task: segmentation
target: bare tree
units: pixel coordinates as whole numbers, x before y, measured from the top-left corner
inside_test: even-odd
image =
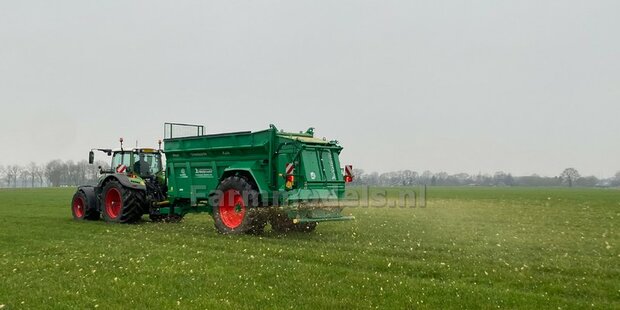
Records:
[[[37,170],[36,177],[39,183],[39,187],[43,187],[44,182],[45,170],[45,166],[43,165],[39,165]]]
[[[35,182],[39,173],[39,171],[40,167],[34,162],[30,162],[25,171],[27,173],[30,180],[30,184],[33,189],[35,186]]]
[[[430,171],[427,170],[423,172],[419,178],[421,183],[423,184],[427,184],[433,180],[434,174]]]
[[[613,186],[620,186],[620,171],[619,171],[610,179],[611,183],[609,183]]]
[[[493,184],[502,186],[505,185],[505,179],[507,175],[505,172],[501,171],[498,171],[494,173],[493,180]]]
[[[418,174],[417,172],[409,170],[405,170],[402,174],[403,179],[402,181],[404,186],[409,186],[413,185],[417,182]]]
[[[30,174],[27,168],[21,167],[21,169],[19,173],[20,185],[20,187],[27,187],[28,182],[29,180]]]
[[[368,175],[366,179],[367,179],[367,185],[377,185],[379,181],[379,174],[376,172],[372,172],[372,173]]]
[[[2,180],[4,178],[5,174],[6,171],[4,166],[0,165],[0,180]],[[0,189],[2,186],[0,182],[0,184]]]
[[[436,180],[439,184],[443,184],[449,177],[448,173],[444,172],[439,172],[435,174]]]
[[[11,187],[12,178],[10,170],[10,166],[7,166],[4,171],[4,176],[3,174],[4,179],[4,183],[5,183],[7,188]]]
[[[459,173],[453,176],[457,185],[465,185],[472,182],[470,179],[470,178],[469,174],[465,173]]]
[[[74,185],[78,186],[79,185],[86,184],[88,180],[88,169],[89,165],[87,161],[83,160],[78,162],[75,165],[76,170],[75,181]]]
[[[7,165],[5,169],[4,180],[6,184],[6,187],[11,188],[9,187],[14,187],[13,183],[14,177],[18,172],[19,167],[11,165]]]
[[[569,187],[572,187],[576,180],[580,178],[580,175],[578,171],[574,168],[567,168],[561,173],[560,178],[561,178],[563,182],[567,183]]]
[[[585,187],[594,187],[599,183],[599,179],[594,176],[584,176],[586,177],[582,177],[578,178],[575,182],[574,185]]]
[[[64,172],[66,169],[66,165],[59,160],[54,160],[47,163],[45,170],[45,176],[51,185],[51,186],[56,187],[60,186],[64,176]]]
[[[11,188],[11,183],[13,188],[17,187],[17,180],[21,173],[22,169],[20,166],[16,165],[11,165],[6,167],[6,174],[7,186]]]

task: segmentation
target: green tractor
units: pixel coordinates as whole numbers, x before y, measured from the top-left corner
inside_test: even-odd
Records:
[[[164,148],[141,148],[127,150],[122,147],[118,150],[104,149],[92,149],[89,154],[89,163],[94,163],[94,151],[101,151],[112,157],[110,170],[101,170],[97,186],[80,186],[74,195],[71,206],[73,217],[78,220],[97,220],[101,218],[108,222],[131,223],[138,221],[146,214],[154,221],[178,221],[189,213],[209,212],[213,217],[216,229],[223,234],[252,233],[262,233],[266,224],[270,223],[273,230],[283,232],[294,230],[309,232],[314,230],[319,222],[350,220],[354,217],[342,215],[345,184],[352,181],[352,166],[340,166],[339,155],[342,150],[337,141],[315,138],[312,127],[305,132],[293,133],[281,131],[272,125],[266,130],[255,132],[246,131],[221,134],[204,135],[204,126],[166,123],[164,133]],[[166,165],[162,165],[164,154]]]
[[[130,223],[138,221],[144,214],[148,214],[153,221],[172,220],[177,220],[178,217],[165,217],[159,214],[152,213],[153,209],[149,207],[151,202],[165,200],[167,190],[162,159],[162,149],[145,148],[123,149],[121,140],[121,148],[117,150],[107,149],[92,149],[89,154],[89,163],[94,164],[94,150],[101,151],[112,157],[110,170],[104,170],[100,167],[100,175],[97,186],[80,186],[74,195],[71,206],[73,217],[79,220],[98,220],[101,216],[107,222]]]

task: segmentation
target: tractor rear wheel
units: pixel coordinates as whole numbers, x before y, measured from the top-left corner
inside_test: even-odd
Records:
[[[78,189],[74,195],[72,201],[71,208],[74,220],[99,220],[100,216],[99,212],[98,212],[94,202],[97,202],[93,199],[90,199],[83,191]]]
[[[103,194],[102,209],[103,217],[107,222],[128,223],[132,223],[138,221],[141,217],[143,213],[143,206],[145,198],[144,192],[123,187],[118,181],[109,181],[104,187],[102,192]]]
[[[253,206],[252,204],[258,201],[258,192],[255,187],[245,178],[241,176],[231,176],[226,178],[219,184],[217,193],[213,199],[213,217],[215,226],[218,231],[223,234],[261,233],[264,228],[264,224],[257,217],[258,213],[256,209],[257,205]]]

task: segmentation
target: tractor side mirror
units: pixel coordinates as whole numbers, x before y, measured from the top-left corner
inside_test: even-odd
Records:
[[[89,153],[89,164],[93,164],[94,162],[94,152],[91,150]]]

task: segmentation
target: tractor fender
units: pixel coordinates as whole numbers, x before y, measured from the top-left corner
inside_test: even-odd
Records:
[[[99,205],[96,192],[94,186],[90,186],[86,185],[87,186],[79,186],[77,190],[83,192],[87,200],[87,205],[91,206],[95,206],[98,211],[99,209]]]
[[[130,181],[129,177],[123,174],[114,174],[105,178],[101,184],[102,189],[104,185],[104,184],[112,180],[115,180],[125,187],[138,190],[146,190],[146,186],[142,184],[135,183]]]

